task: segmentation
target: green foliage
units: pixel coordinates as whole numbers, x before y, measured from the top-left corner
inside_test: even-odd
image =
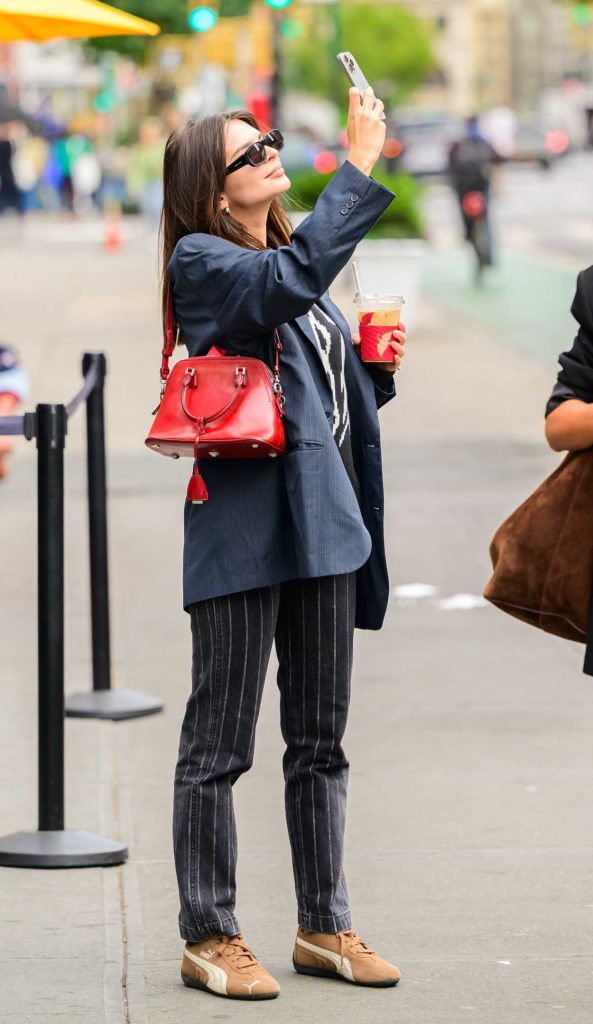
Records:
[[[163,33],[188,33],[188,5],[186,0],[108,0],[110,5],[126,12],[155,23],[159,25]],[[134,36],[114,36],[91,39],[85,44],[85,50],[92,56],[97,56],[106,51],[116,52],[128,57],[141,64],[144,60],[154,37]]]
[[[285,88],[303,90],[332,100],[343,110],[349,83],[335,55],[342,50],[352,52],[370,83],[387,108],[401,104],[423,81],[436,64],[433,46],[433,29],[404,6],[389,4],[383,5],[342,3],[315,7],[314,33],[283,42],[282,80]]]
[[[220,17],[246,16],[249,12],[254,0],[220,0],[212,4],[207,0],[195,0],[195,3],[188,3],[188,0],[108,0],[110,5],[158,24],[164,34],[189,34],[188,16],[192,8],[203,3],[207,6],[211,6],[218,11]],[[138,63],[143,63],[153,41],[153,37],[116,36],[88,40],[85,47],[91,56],[107,51],[117,52],[131,58]]]
[[[371,174],[373,178],[393,191],[397,197],[382,215],[368,234],[367,238],[424,237],[424,224],[421,209],[422,190],[416,180],[408,174],[392,173],[376,166]],[[291,187],[287,195],[287,200],[291,209],[298,210],[305,208],[308,213],[312,210],[321,192],[330,179],[331,175],[323,175],[313,170],[306,169],[290,173]]]
[[[219,7],[218,9],[220,17],[246,16],[250,11],[252,0],[219,0]],[[212,6],[212,4],[207,5]]]

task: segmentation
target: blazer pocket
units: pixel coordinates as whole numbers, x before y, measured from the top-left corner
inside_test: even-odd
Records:
[[[287,450],[285,454],[289,455],[296,452],[321,449],[325,447],[325,442],[311,439],[301,439],[290,448]]]

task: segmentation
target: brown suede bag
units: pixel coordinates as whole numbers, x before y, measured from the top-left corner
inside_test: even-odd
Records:
[[[534,493],[505,520],[494,535],[490,548],[494,572],[484,591],[484,597],[497,607],[519,619],[552,634],[568,639],[588,643],[584,671],[593,675],[593,633],[590,613],[593,584],[593,447],[577,452],[570,452],[559,466],[538,488]]]

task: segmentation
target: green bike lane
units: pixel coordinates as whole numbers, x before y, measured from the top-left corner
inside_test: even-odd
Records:
[[[570,311],[575,289],[577,272],[587,264],[580,264],[577,259],[554,262],[552,257],[527,255],[504,247],[497,256],[497,265],[488,272],[480,286],[473,282],[473,254],[468,246],[453,248],[431,248],[424,269],[424,295],[453,317],[445,329],[454,330],[455,314],[498,334],[502,342],[515,346],[547,363],[555,363],[559,353],[570,347],[577,328]]]

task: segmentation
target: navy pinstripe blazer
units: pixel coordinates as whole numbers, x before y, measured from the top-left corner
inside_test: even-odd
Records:
[[[378,408],[395,395],[393,374],[362,363],[352,345],[349,325],[326,291],[353,254],[353,250],[393,200],[395,194],[345,160],[323,190],[314,209],[293,232],[290,245],[264,250],[250,250],[208,233],[189,234],[178,242],[168,266],[176,318],[190,356],[204,355],[214,343],[231,353],[256,356],[273,365],[273,329],[278,326],[282,342],[281,377],[286,400],[284,422],[288,451],[280,457],[257,460],[200,461],[210,498],[202,505],[185,504],[183,603],[186,612],[193,601],[298,578],[357,571],[356,627],[379,629],[383,622],[389,590],[383,535],[383,490]],[[360,507],[331,432],[332,396],[306,313],[316,301],[339,325],[346,343],[346,376],[354,465],[362,488]]]

